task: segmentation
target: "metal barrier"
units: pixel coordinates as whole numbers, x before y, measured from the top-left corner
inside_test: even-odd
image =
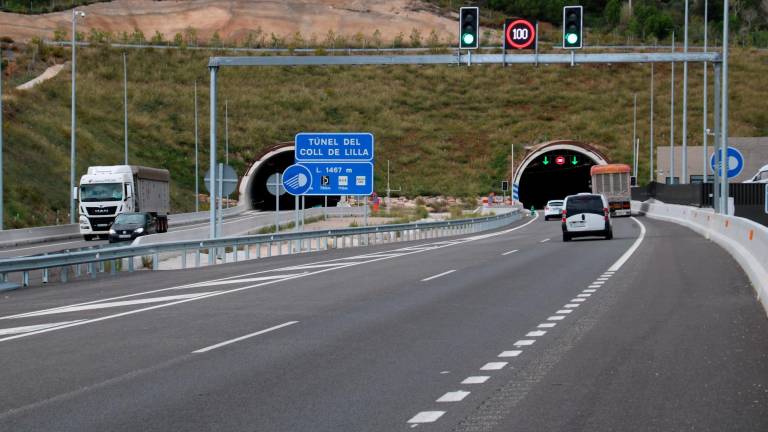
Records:
[[[181,257],[180,268],[199,267],[277,255],[291,254],[397,242],[419,240],[474,233],[502,227],[520,219],[523,215],[519,210],[496,216],[460,220],[313,231],[270,234],[223,238],[212,240],[196,240],[134,246],[100,248],[100,249],[5,259],[0,259],[0,285],[7,282],[10,274],[21,273],[20,286],[30,286],[30,271],[42,271],[42,283],[50,282],[51,269],[58,269],[59,280],[66,283],[71,277],[79,277],[85,274],[94,277],[98,273],[108,272],[114,274],[123,271],[133,272],[137,266],[136,258],[145,267],[155,270],[160,270],[160,256]]]

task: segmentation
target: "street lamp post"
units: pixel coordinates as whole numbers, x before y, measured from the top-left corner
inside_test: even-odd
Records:
[[[127,87],[127,57],[126,52],[123,53],[124,79],[124,148],[125,156],[124,154],[125,165],[128,165],[129,161],[128,154],[128,110]]]
[[[722,71],[722,78],[721,115],[720,148],[721,154],[722,174],[720,178],[721,185],[720,208],[721,213],[725,214],[729,213],[728,203],[729,193],[728,178],[727,173],[728,161],[727,152],[729,131],[728,118],[729,107],[728,90],[729,86],[728,77],[729,34],[729,0],[724,0],[723,21]]]
[[[3,115],[2,92],[2,48],[0,45],[0,231],[4,230],[3,225],[3,219],[4,215],[3,210],[4,209],[3,205],[4,201],[3,194],[3,126]]]
[[[77,18],[86,16],[84,12],[72,9],[72,52],[71,93],[71,152],[70,157],[71,161],[70,168],[70,186],[69,190],[71,195],[70,204],[70,223],[75,224],[77,220],[75,219],[77,195],[75,191],[76,161],[76,26]]]

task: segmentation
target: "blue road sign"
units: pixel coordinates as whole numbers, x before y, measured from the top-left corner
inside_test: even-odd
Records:
[[[727,177],[732,178],[741,174],[744,168],[744,158],[740,151],[733,147],[728,147],[726,152],[727,156]],[[717,149],[712,155],[710,159],[710,166],[714,174],[718,168],[716,168],[715,156],[721,154],[720,149]],[[721,165],[720,161],[718,161],[717,166]],[[720,173],[722,173],[722,169],[720,169]],[[718,159],[722,159],[719,156]]]
[[[311,174],[311,187],[303,194],[320,196],[327,195],[371,195],[373,191],[374,171],[372,163],[348,162],[305,162],[301,164],[308,169]]]
[[[312,183],[312,175],[308,168],[301,165],[295,164],[288,167],[283,174],[283,184],[285,191],[292,195],[304,195],[311,189]]]
[[[374,136],[369,133],[300,133],[295,136],[295,162],[308,162],[329,161],[338,162],[342,161],[351,162],[372,162],[374,157]]]

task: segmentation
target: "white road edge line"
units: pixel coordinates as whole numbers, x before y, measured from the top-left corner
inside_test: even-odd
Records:
[[[440,277],[445,276],[449,274],[453,273],[457,270],[453,269],[433,276],[422,279],[421,282],[426,282],[431,280],[436,279]]]
[[[275,326],[259,331],[213,345],[200,349],[192,352],[195,353],[203,353],[228,345],[251,338],[260,335],[282,328],[290,326],[298,323],[300,321],[290,321],[285,323]]]
[[[505,256],[518,252],[518,250],[513,250],[503,253],[502,252],[502,256]]]
[[[644,225],[638,220],[634,217],[631,217],[632,220],[638,224],[641,230],[641,233],[639,237],[629,249],[608,269],[608,272],[615,272],[619,270],[634,253],[637,250],[644,239],[646,234],[646,229]]]
[[[544,243],[550,241],[550,238],[548,238],[541,240],[540,243]]]

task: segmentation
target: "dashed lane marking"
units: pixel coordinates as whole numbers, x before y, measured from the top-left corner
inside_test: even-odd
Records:
[[[534,344],[535,342],[535,340],[531,339],[526,339],[524,340],[520,340],[516,341],[513,345],[517,347],[524,346],[529,346]]]
[[[513,250],[506,252],[502,253],[502,256],[505,256],[518,252],[518,250]]]
[[[440,403],[449,402],[458,402],[462,401],[462,400],[471,393],[468,391],[454,391],[452,392],[448,392],[436,400],[436,402],[442,402]]]
[[[289,326],[293,325],[298,323],[298,321],[290,321],[285,323],[278,325],[259,331],[246,335],[219,343],[194,351],[192,352],[197,354],[206,352],[229,345],[238,342],[257,336],[267,333]]]
[[[420,281],[425,282],[430,281],[455,272],[457,270],[451,270],[435,275],[423,279]]]
[[[537,326],[539,328],[552,328],[556,326],[556,323],[542,323]]]
[[[461,384],[482,384],[489,380],[491,376],[470,376],[461,382]]]
[[[432,423],[436,421],[445,414],[445,411],[424,411],[417,414],[407,422],[413,424],[428,423]]]
[[[509,363],[507,362],[489,362],[480,368],[480,370],[500,370],[504,368]]]
[[[541,330],[539,331],[531,331],[529,332],[524,336],[529,337],[538,337],[543,336],[548,332],[546,331]]]
[[[508,351],[504,351],[497,356],[500,358],[506,358],[515,357],[519,356],[522,352],[521,350],[510,350]]]

